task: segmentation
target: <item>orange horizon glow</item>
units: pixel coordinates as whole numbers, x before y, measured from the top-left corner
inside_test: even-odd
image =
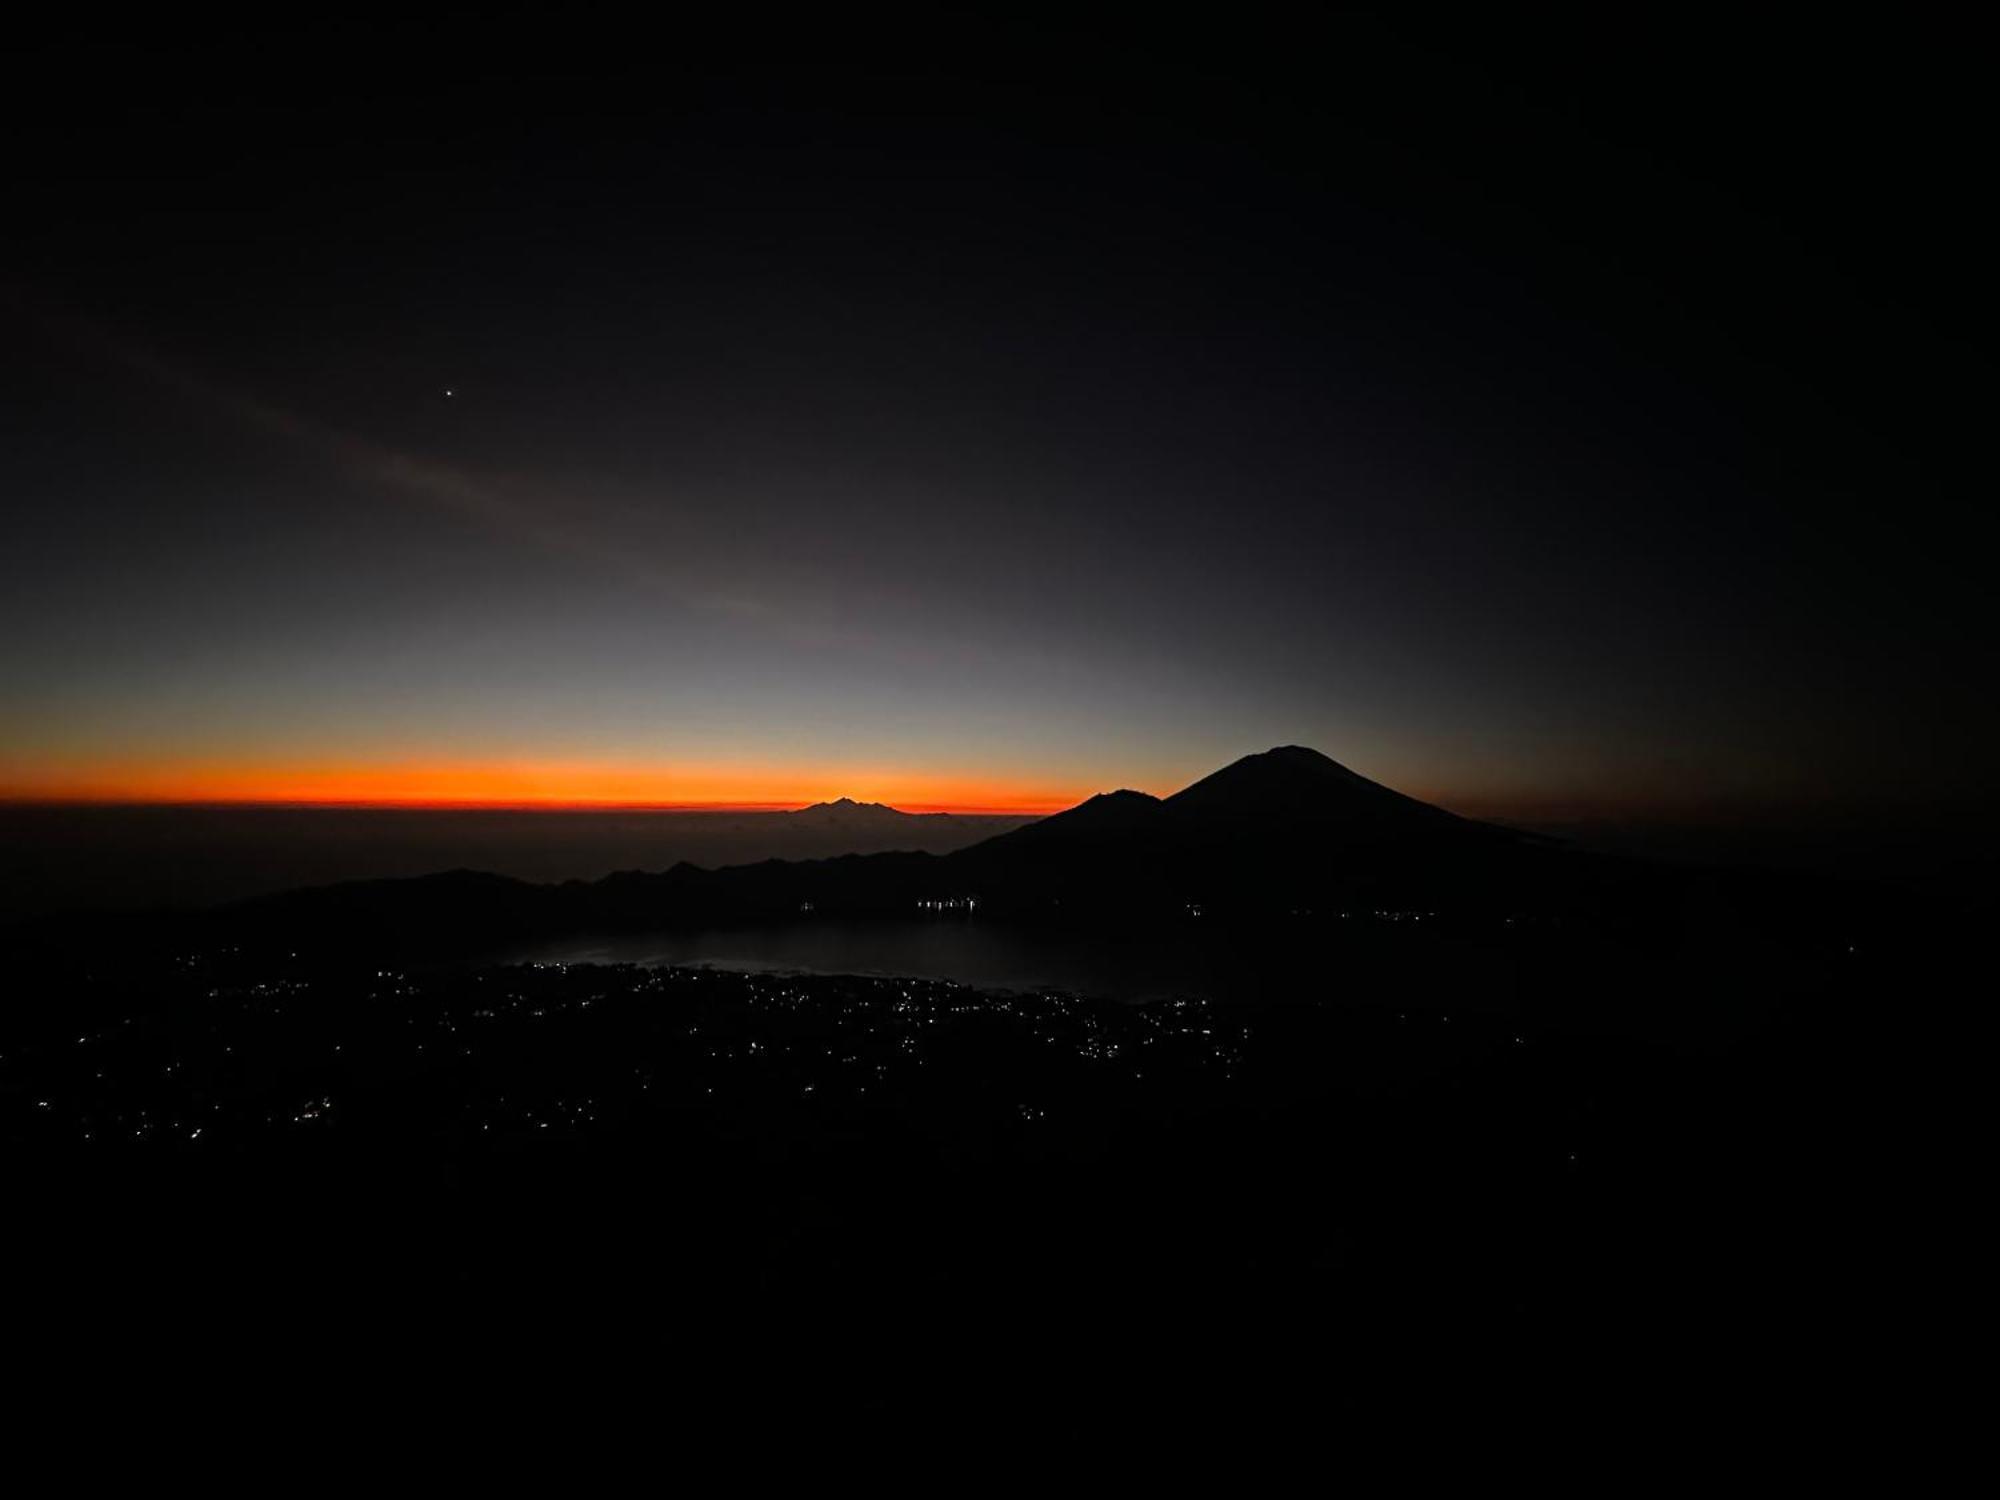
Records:
[[[110,765],[56,772],[0,774],[0,802],[37,804],[271,806],[390,809],[764,812],[790,810],[845,797],[917,812],[1043,815],[1077,804],[1099,788],[1001,782],[972,776],[892,768],[809,769],[793,766],[627,766],[580,762],[442,763],[371,766],[277,766],[244,764]]]
[[[363,762],[336,765],[208,759],[121,761],[105,758],[55,765],[0,761],[0,806],[185,806],[413,810],[761,813],[789,811],[846,797],[910,812],[1041,817],[1075,806],[1095,794],[1135,783],[1117,775],[1096,785],[1068,778],[1007,778],[873,765],[828,767],[724,762],[663,765],[564,760]],[[1636,787],[1621,795],[1580,796],[1559,800],[1523,795],[1469,795],[1415,781],[1396,785],[1405,794],[1470,817],[1527,825],[1645,818],[1685,821],[1742,819],[1740,803],[1658,795]],[[1199,770],[1139,789],[1166,796],[1199,777]],[[1770,814],[1769,798],[1756,804]]]

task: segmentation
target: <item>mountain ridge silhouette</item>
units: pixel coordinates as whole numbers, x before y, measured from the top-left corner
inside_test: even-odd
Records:
[[[1382,786],[1305,746],[1283,746],[1241,758],[1166,798],[1123,788],[951,853],[890,852],[703,868],[685,861],[663,871],[622,870],[595,880],[542,885],[464,870],[418,880],[361,882],[283,893],[229,909],[246,923],[287,930],[362,929],[459,940],[500,928],[526,934],[793,919],[809,914],[910,915],[948,898],[975,897],[983,913],[1024,917],[1158,917],[1190,912],[1305,913],[1404,906],[1500,909],[1573,884],[1579,859],[1532,837],[1464,818]]]

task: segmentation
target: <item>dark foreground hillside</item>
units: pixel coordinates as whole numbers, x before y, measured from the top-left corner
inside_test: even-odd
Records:
[[[1663,1042],[1520,1002],[1459,1007],[1441,990],[1326,1004],[1309,990],[1254,1005],[1108,1005],[1061,995],[988,995],[937,982],[730,975],[697,970],[459,967],[404,973],[204,951],[103,973],[80,961],[64,1004],[20,1012],[0,1055],[0,1139],[10,1160],[23,1344],[63,1378],[156,1381],[160,1394],[261,1373],[318,1387],[434,1382],[438,1401],[489,1388],[614,1379],[626,1395],[666,1385],[709,1402],[890,1414],[1200,1412],[1213,1418],[1321,1411],[1355,1399],[1472,1399],[1482,1408],[1646,1420],[1695,1398],[1714,1413],[1800,1399],[1830,1375],[1828,1303],[1848,1273],[1841,1222],[1870,1166],[1842,1059],[1869,956],[1727,1035]]]

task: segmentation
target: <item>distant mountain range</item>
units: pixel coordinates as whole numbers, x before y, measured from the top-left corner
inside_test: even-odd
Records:
[[[294,893],[234,908],[247,921],[311,929],[331,923],[429,934],[608,930],[838,914],[913,914],[939,910],[1064,919],[1361,911],[1389,908],[1510,910],[1572,899],[1617,870],[1543,839],[1461,817],[1381,786],[1307,747],[1285,746],[1243,758],[1165,799],[1128,789],[1104,793],[1065,811],[948,853],[888,852],[705,868],[685,861],[661,872],[623,871],[593,882],[538,885],[464,870],[413,881],[377,881]],[[926,817],[841,798],[786,816],[826,824],[924,824]]]
[[[798,861],[897,850],[946,854],[1034,820],[1019,814],[916,813],[844,799],[791,810],[539,810],[110,805],[76,806],[0,805],[0,925],[42,914],[202,908],[292,890],[354,881],[410,878],[462,865],[545,885],[629,868],[664,869],[683,861],[709,869],[775,859]]]

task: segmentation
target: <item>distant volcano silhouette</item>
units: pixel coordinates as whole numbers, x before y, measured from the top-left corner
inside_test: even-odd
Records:
[[[797,810],[793,815],[892,817],[901,818],[912,816],[888,805],[872,802],[862,802],[843,796],[835,800],[819,802]]]

